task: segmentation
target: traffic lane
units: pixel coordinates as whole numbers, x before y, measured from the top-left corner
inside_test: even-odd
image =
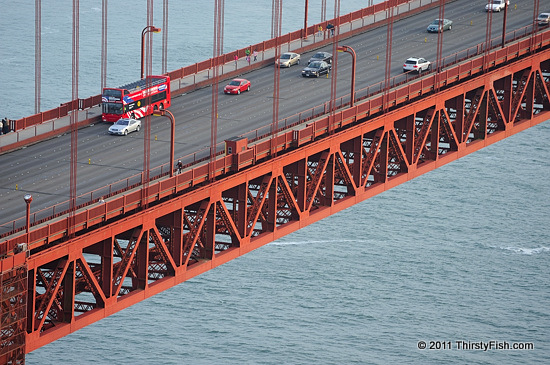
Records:
[[[391,76],[397,76],[402,70],[403,62],[408,58],[414,56],[423,57],[435,63],[436,59],[438,34],[427,33],[425,28],[432,18],[438,16],[437,10],[432,10],[424,13],[425,24],[411,18],[406,18],[394,23],[393,30],[393,40],[391,62]],[[381,82],[385,73],[386,33],[369,33],[341,42],[354,48],[357,54],[356,91],[378,82]],[[453,29],[443,33],[443,55],[450,55],[457,51],[485,42],[485,32],[487,13],[482,10],[470,11],[471,6],[463,7],[450,11],[447,6],[445,16],[453,20]],[[523,11],[509,12],[507,30],[524,27],[530,20],[532,14],[530,9],[523,9]],[[502,22],[494,22],[492,33],[498,41],[498,36],[502,31]],[[338,71],[351,69],[351,62],[339,62]],[[342,60],[342,52],[337,59]]]
[[[218,140],[222,140],[272,122],[273,68],[268,67],[244,76],[253,80],[252,95],[258,91],[257,99],[244,93],[238,96],[218,94],[219,105]],[[209,87],[183,96],[181,100],[191,100],[189,108],[179,107],[179,98],[175,98],[171,110],[177,114],[182,111],[183,123],[177,122],[177,146],[181,147],[182,154],[190,153],[192,148],[208,148],[210,141],[210,128],[212,91]],[[305,106],[316,105],[328,99],[330,92],[330,83],[321,84],[321,79],[312,79],[307,81],[299,76],[304,64],[281,70],[281,87],[279,117],[283,118]],[[143,167],[143,160],[133,159],[131,164],[124,160],[126,144],[142,146],[143,141],[137,143],[129,138],[113,146],[102,144],[98,151],[94,151],[96,141],[84,155],[94,155],[94,161],[109,160],[102,166],[108,171],[103,171],[99,182],[103,185],[109,182],[110,177],[115,181],[129,176]],[[68,176],[69,167],[67,156],[71,156],[65,149],[59,151],[65,158],[54,159],[49,149],[48,159],[56,161],[61,168],[52,173],[53,165],[48,166],[48,172],[42,180],[36,180],[41,170],[32,177],[42,185],[51,184],[53,176],[60,175]],[[407,18],[394,24],[394,29],[398,29],[402,23],[421,30],[416,33],[419,38],[426,34],[425,27],[437,13],[420,14],[423,20],[414,20]],[[404,50],[400,61],[397,56],[392,56],[392,74],[400,72],[403,60],[411,55],[411,49],[418,50],[420,42],[410,47],[410,40],[405,40],[406,48],[394,45],[393,50],[397,55],[400,50]],[[358,36],[353,39],[345,40],[346,44],[358,39],[368,53],[366,39],[372,40],[374,34],[379,44],[385,44],[385,26],[371,32],[366,36]],[[368,84],[381,80],[385,68],[384,62],[376,62],[378,68],[372,68],[373,72],[367,72],[367,77],[363,80]],[[155,146],[161,147],[161,144],[153,144],[151,162],[169,160],[161,151],[157,152]],[[79,167],[79,191],[93,190],[94,185],[81,185],[80,181],[86,180],[86,172],[81,176]],[[346,77],[351,66],[349,61],[345,67],[340,66],[344,63],[339,63],[339,77]],[[452,31],[444,33],[444,46],[453,42],[448,35],[457,33],[454,26]],[[339,82],[339,95],[349,92],[349,87],[342,86],[345,82]],[[135,149],[133,155],[143,158],[143,153],[135,147],[126,148],[126,152]],[[486,12],[477,12],[477,23],[486,18]],[[475,32],[479,43],[485,39],[485,32]],[[56,188],[47,192],[53,196],[60,196],[56,183]],[[358,57],[358,71],[363,60],[368,62],[369,57]],[[359,88],[363,79],[363,72],[359,71],[357,79]],[[302,55],[305,63],[316,50]],[[86,144],[79,141],[79,159]],[[431,44],[431,48],[427,47],[425,52],[435,54],[435,46]],[[469,31],[467,36],[462,36],[472,45],[472,35]],[[68,178],[65,178],[64,190],[68,191]],[[370,47],[369,52],[371,61],[375,54]],[[180,137],[179,125],[185,126]],[[330,52],[333,48],[328,46],[323,48]],[[165,126],[163,131],[169,131],[170,126]],[[104,130],[95,136],[105,135]],[[79,166],[85,166],[85,162],[80,161]],[[194,115],[187,115],[188,111],[194,112]],[[218,89],[223,90],[223,81]],[[121,169],[126,174],[117,174]],[[99,175],[96,171],[90,175]],[[91,177],[88,181],[97,181]],[[180,148],[176,149],[176,157]],[[524,24],[524,20],[517,22]],[[68,147],[70,143],[63,144]],[[118,166],[120,170],[113,167]]]
[[[33,155],[20,159],[11,158],[14,154],[7,154],[11,162],[1,178],[0,197],[4,203],[0,205],[0,211],[1,223],[8,221],[7,217],[18,218],[25,214],[17,202],[22,201],[23,195],[28,192],[33,195],[32,212],[69,200],[70,174],[70,135],[65,135],[33,146]],[[117,143],[113,140],[115,136],[107,135],[105,125],[100,124],[79,130],[79,146],[84,151],[79,151],[77,162],[77,194],[89,192],[91,186],[104,186],[96,183],[117,179],[121,171],[108,172],[116,166],[126,174],[133,169],[124,163],[123,159],[130,154],[121,151],[131,151],[136,148],[136,143],[129,140],[134,134],[118,140],[125,143]],[[97,166],[101,166],[101,172],[90,170]],[[143,160],[143,149],[141,149],[139,161]],[[121,150],[113,149],[115,143]],[[134,174],[142,169],[135,169]],[[89,156],[94,156],[88,161]]]

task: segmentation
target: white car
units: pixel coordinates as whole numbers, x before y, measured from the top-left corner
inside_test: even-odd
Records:
[[[431,62],[426,60],[426,59],[418,57],[409,57],[405,62],[403,66],[403,72],[415,71],[419,73],[420,74],[424,71],[432,69],[431,68]]]
[[[537,22],[539,26],[543,26],[548,25],[550,24],[550,13],[541,13],[537,18]]]
[[[141,121],[136,119],[130,118],[121,118],[110,127],[108,131],[109,134],[120,135],[126,135],[131,132],[135,131],[138,132],[141,127]]]
[[[295,64],[300,64],[300,54],[292,52],[287,52],[282,54],[280,58],[276,61],[276,64],[279,64],[281,68],[282,67],[289,67]]]
[[[507,0],[492,0],[492,3],[485,6],[485,11],[499,12],[505,9],[506,3]]]

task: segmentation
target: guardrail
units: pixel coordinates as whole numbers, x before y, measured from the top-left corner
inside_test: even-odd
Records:
[[[261,140],[258,134],[254,143],[241,153],[225,154],[224,150],[218,151],[215,165],[214,178],[252,165],[257,161],[282,152],[289,148],[295,148],[309,142],[331,130],[348,126],[358,120],[380,113],[386,108],[398,106],[448,85],[453,84],[480,74],[491,68],[500,66],[534,52],[550,52],[550,29],[519,41],[497,50],[478,52],[478,56],[410,82],[396,82],[396,87],[383,93],[378,93],[370,97],[366,96],[352,108],[341,108],[333,113],[332,125],[329,125],[329,116],[321,117],[299,129],[290,130],[281,128],[276,136],[273,151],[271,139]],[[175,194],[179,194],[208,182],[210,178],[208,163],[196,166],[197,162],[190,162],[186,170],[180,174],[170,178],[162,178],[170,172],[165,164],[152,170],[150,182],[147,187],[138,188],[141,184],[141,175],[135,175],[118,183],[125,184],[120,190],[114,189],[115,183],[84,195],[92,201],[84,202],[74,214],[74,232],[79,232],[142,207],[144,203],[153,204]],[[38,227],[39,223],[52,219],[52,216],[34,221],[33,227],[28,236],[29,248],[35,248],[62,238],[68,233],[69,219],[65,218]],[[27,238],[25,233],[0,243],[0,255],[4,255],[20,243],[27,243]],[[3,237],[16,233],[26,228],[13,221],[14,229]],[[67,214],[67,209],[62,209],[58,206],[55,218]],[[113,196],[109,200],[103,203],[99,201],[99,196]],[[197,158],[196,153],[193,158],[197,161],[205,161],[208,157]],[[145,201],[142,201],[142,192],[145,188]],[[37,211],[35,218],[40,218]],[[347,105],[342,101],[341,106]]]

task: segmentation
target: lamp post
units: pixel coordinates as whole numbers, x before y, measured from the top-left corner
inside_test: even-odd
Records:
[[[352,71],[350,101],[350,106],[352,107],[354,106],[355,92],[355,76],[356,58],[356,54],[353,48],[349,46],[343,45],[345,46],[338,46],[337,49],[338,52],[346,52],[352,55]]]
[[[173,114],[169,111],[164,109],[160,109],[153,112],[154,117],[155,116],[165,116],[169,118],[171,122],[171,135],[170,156],[170,177],[174,177],[174,151],[175,129],[175,120]]]
[[[28,193],[24,195],[24,199],[26,204],[26,236],[27,245],[29,242],[29,237],[30,217],[30,205],[32,201],[32,195]]]
[[[157,33],[161,32],[161,28],[153,27],[155,26],[149,25],[151,26],[147,26],[142,30],[141,41],[141,79],[145,78],[144,77],[144,49],[145,43],[144,38],[146,33],[150,32]]]

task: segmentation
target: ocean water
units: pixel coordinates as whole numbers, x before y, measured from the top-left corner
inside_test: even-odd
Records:
[[[26,356],[27,364],[380,364],[550,364],[550,185],[549,152],[550,125],[547,121],[327,218],[41,348]],[[14,118],[32,114],[34,107],[34,61],[33,4],[0,1],[0,34],[13,34],[0,42],[0,88],[11,91],[4,94],[0,114]],[[70,0],[43,5],[43,103],[52,107],[71,98]],[[211,57],[211,25],[213,4],[198,1],[170,2],[169,70]],[[128,3],[110,1],[110,42],[119,45],[109,49],[109,83],[118,84],[139,78],[139,35],[145,23],[145,11],[127,16]],[[270,37],[270,0],[226,0],[226,50],[232,50]],[[101,1],[81,1],[81,97],[99,93],[100,33],[89,32],[100,28]],[[533,350],[458,350],[457,340],[466,342],[533,343]],[[302,27],[303,1],[284,1],[284,32]],[[341,1],[341,14],[366,6],[366,1]],[[420,341],[449,344],[452,348],[438,350],[418,349]],[[310,23],[320,18],[319,1],[310,0]],[[155,18],[162,18],[161,1],[155,2]],[[145,8],[146,1],[131,2],[134,8]]]

